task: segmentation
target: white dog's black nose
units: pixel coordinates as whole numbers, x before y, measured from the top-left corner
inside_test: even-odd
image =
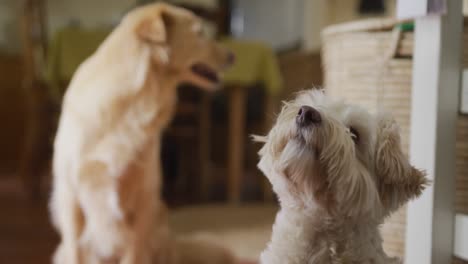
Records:
[[[317,124],[321,123],[322,119],[320,114],[317,110],[312,107],[308,106],[302,106],[299,110],[297,115],[296,118],[296,124],[299,126],[307,126],[313,124]]]

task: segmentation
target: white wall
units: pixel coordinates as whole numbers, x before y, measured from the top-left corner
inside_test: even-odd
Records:
[[[319,51],[321,42],[320,33],[325,26],[332,24],[344,22],[365,17],[356,13],[359,0],[238,0],[248,7],[248,12],[257,14],[257,19],[251,28],[245,29],[244,36],[248,38],[256,38],[277,43],[281,43],[298,35],[302,36],[305,49],[313,51]],[[138,0],[46,0],[49,18],[49,32],[53,33],[56,29],[65,26],[75,19],[81,21],[82,26],[87,27],[106,26],[116,23],[124,12],[133,6]],[[18,24],[19,0],[0,0],[0,49],[14,52],[19,50]],[[175,2],[190,2],[210,6],[215,6],[215,0],[169,0]],[[393,16],[395,8],[396,0],[386,0],[387,16]],[[297,22],[293,18],[297,8],[303,8],[302,18],[304,23]],[[468,16],[468,0],[464,0],[464,14]],[[275,21],[282,21],[276,24]],[[269,3],[267,5],[261,3]]]
[[[48,25],[49,34],[53,35],[56,30],[66,26],[75,21],[79,22],[80,26],[92,28],[99,27],[105,27],[116,24],[121,18],[123,14],[136,4],[138,0],[46,0],[47,5]],[[0,49],[2,52],[15,53],[19,52],[20,48],[19,27],[19,14],[22,0],[0,0]],[[216,0],[169,0],[173,2],[187,2],[194,3],[210,7],[215,5]]]
[[[48,26],[49,33],[52,34],[58,29],[67,25],[73,20],[79,21],[83,27],[93,27],[108,26],[114,24],[119,21],[124,12],[133,6],[137,0],[47,0]],[[19,17],[21,4],[21,0],[0,0],[0,48],[2,52],[15,53],[19,52],[20,48],[19,25]]]
[[[47,3],[48,18],[49,24],[49,31],[52,34],[58,29],[67,25],[73,21],[79,21],[80,25],[84,27],[105,27],[117,23],[125,12],[135,5],[136,0],[57,0],[48,0]]]
[[[328,12],[329,0],[306,0],[304,7],[303,44],[304,49],[312,51],[316,51],[320,49],[321,43],[320,33],[323,28],[327,25],[328,19]]]
[[[312,51],[319,51],[321,41],[320,36],[320,32],[328,25],[346,22],[358,19],[368,18],[372,16],[364,16],[357,13],[356,11],[358,7],[360,0],[305,0],[304,11],[304,49]],[[385,0],[386,9],[386,13],[381,16],[395,17],[396,4],[397,0]],[[468,0],[463,0],[463,12],[465,16],[468,16]]]
[[[240,0],[234,0],[234,26],[233,34],[237,37],[262,41],[269,44],[274,48],[278,49],[287,47],[302,39],[303,15],[302,11],[305,0]]]

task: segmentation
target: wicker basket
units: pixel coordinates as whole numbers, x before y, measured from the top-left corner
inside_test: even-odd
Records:
[[[383,108],[392,112],[401,127],[403,147],[407,154],[409,147],[409,138],[411,103],[412,66],[413,42],[413,31],[402,31],[394,19],[371,19],[331,26],[325,29],[322,34],[323,44],[324,83],[328,94],[343,97],[351,101],[362,105],[373,111]],[[460,116],[458,124],[457,155],[457,173],[456,208],[459,212],[468,213],[468,116]],[[403,256],[405,245],[406,208],[402,208],[388,219],[382,227],[382,233],[384,240],[384,248],[389,255]],[[464,51],[463,56],[464,66],[468,66],[468,51]],[[468,33],[465,33],[465,43],[468,43]]]

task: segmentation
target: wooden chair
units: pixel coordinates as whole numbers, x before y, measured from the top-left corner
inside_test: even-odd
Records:
[[[195,198],[196,200],[205,201],[209,199],[210,189],[212,183],[210,154],[211,146],[210,134],[211,128],[211,104],[212,94],[201,91],[197,88],[189,84],[179,87],[179,101],[175,118],[173,122],[166,133],[166,137],[173,137],[172,142],[177,145],[178,149],[177,161],[179,162],[179,170],[175,184],[182,182],[186,190],[177,190],[178,188],[174,186],[166,186],[174,192],[182,191],[185,195],[188,190],[192,192],[189,198]],[[192,11],[209,23],[215,26],[216,32],[215,38],[228,32],[228,11],[229,5],[228,1],[218,1],[217,8],[209,9],[201,6],[189,4],[180,4],[178,5]],[[171,182],[169,178],[165,181]],[[167,177],[172,175],[164,175]]]
[[[45,0],[24,0],[22,4],[21,14],[21,24],[20,31],[22,39],[23,49],[23,61],[24,67],[23,82],[27,103],[27,120],[23,150],[19,172],[27,194],[32,197],[38,197],[40,192],[42,177],[46,173],[50,159],[51,152],[50,135],[53,128],[50,118],[50,104],[46,86],[41,77],[41,71],[46,55],[47,50],[45,14]]]

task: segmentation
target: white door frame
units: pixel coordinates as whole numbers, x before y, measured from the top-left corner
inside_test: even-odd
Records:
[[[415,38],[411,121],[410,142],[410,158],[415,166],[426,170],[428,177],[432,182],[420,198],[410,203],[408,207],[405,260],[406,264],[433,264],[451,263],[454,250],[454,223],[455,219],[454,204],[455,180],[455,143],[461,73],[461,48],[463,19],[462,12],[462,0],[447,0],[447,14],[441,16],[437,15],[430,15],[416,19],[415,28]]]

